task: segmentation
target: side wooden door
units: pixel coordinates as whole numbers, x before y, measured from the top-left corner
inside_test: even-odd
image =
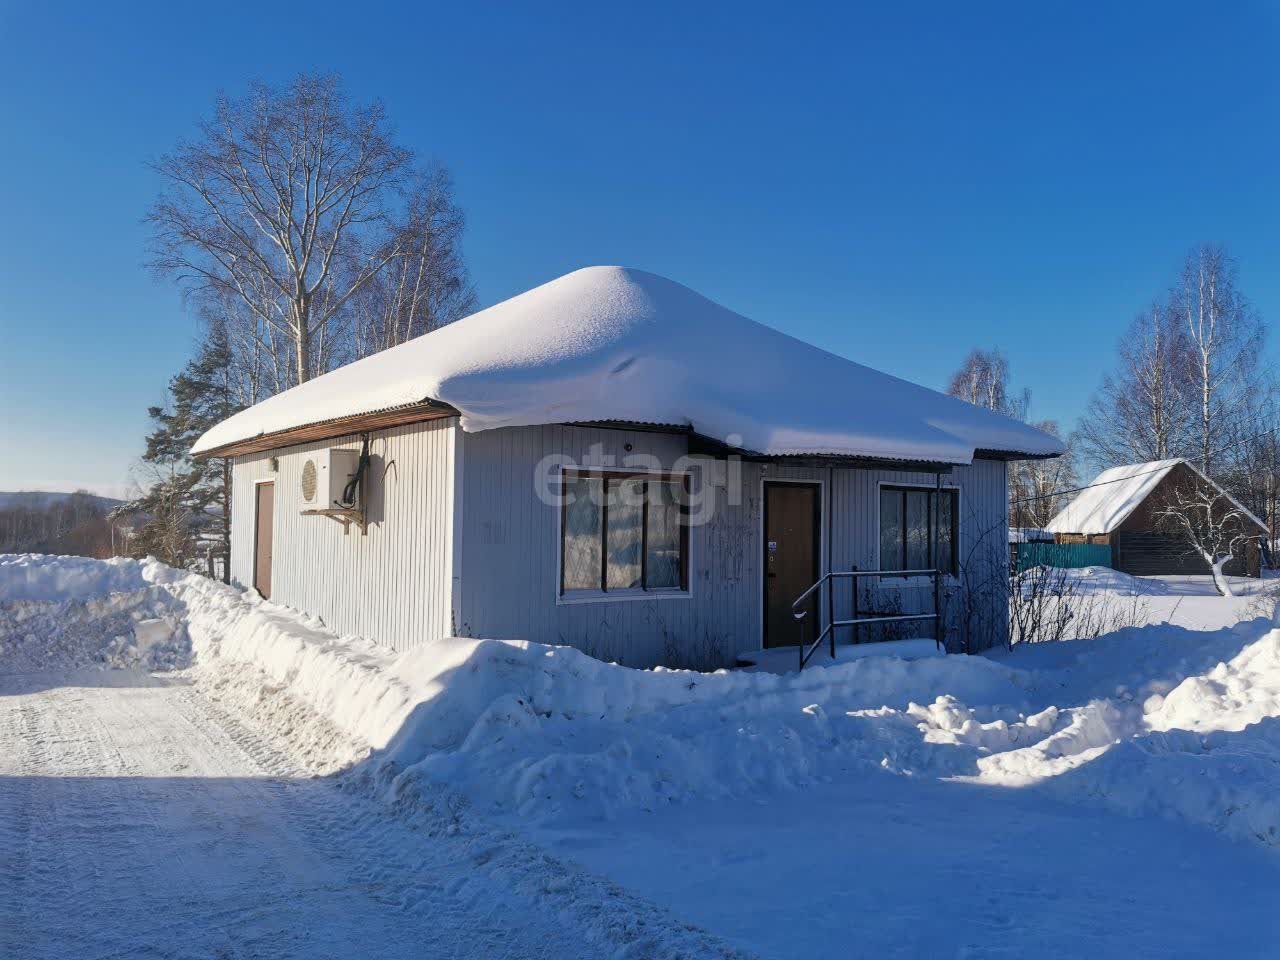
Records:
[[[274,482],[264,482],[256,485],[256,512],[254,558],[254,587],[263,598],[270,598],[272,578],[274,496]]]

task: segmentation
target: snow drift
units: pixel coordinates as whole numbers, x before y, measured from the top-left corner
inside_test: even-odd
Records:
[[[0,602],[21,600],[44,601],[60,601],[104,597],[114,593],[140,590],[148,586],[140,565],[134,561],[118,558],[103,561],[79,557],[32,554],[0,554]]]
[[[197,454],[285,429],[435,400],[459,410],[463,430],[584,421],[626,421],[683,427],[742,449],[771,455],[824,454],[967,464],[978,450],[1053,457],[1065,449],[1058,440],[1025,424],[839,357],[741,316],[668,279],[638,270],[601,266],[578,270],[402,345],[328,373],[242,411],[207,432],[193,447]],[[765,389],[770,384],[786,384],[786,390]]]
[[[148,588],[77,603],[106,603],[104,624],[123,602],[134,622],[179,615],[202,681],[230,704],[273,726],[316,771],[353,770],[397,805],[415,798],[456,797],[487,817],[527,826],[590,822],[700,799],[749,800],[834,780],[894,774],[1043,792],[1069,802],[1198,823],[1234,837],[1280,845],[1280,628],[1267,618],[1244,619],[1225,629],[1189,629],[1163,623],[1124,630],[1097,640],[1038,645],[1000,657],[944,657],[912,661],[881,657],[810,669],[799,675],[631,669],[598,661],[572,649],[517,642],[447,638],[399,655],[360,638],[334,636],[319,622],[231,588],[148,561],[132,567]],[[0,602],[5,616],[32,601]]]
[[[159,583],[184,576],[155,564],[149,577],[140,563],[126,559],[98,560],[25,554],[0,556],[0,671],[25,672],[92,666],[119,668],[174,669],[190,664],[190,650],[181,603]]]

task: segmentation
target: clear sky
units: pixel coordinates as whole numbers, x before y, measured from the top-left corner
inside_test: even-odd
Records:
[[[0,490],[120,486],[141,450],[147,410],[190,351],[196,328],[174,287],[144,270],[146,231],[140,221],[159,186],[145,163],[191,132],[220,89],[238,93],[252,77],[279,82],[302,70],[339,71],[356,99],[382,98],[405,144],[450,166],[469,220],[466,251],[481,303],[489,304],[585,264],[619,263],[665,274],[745,314],[857,360],[937,388],[972,346],[998,346],[1009,355],[1015,382],[1033,389],[1034,415],[1072,423],[1088,400],[1126,322],[1169,283],[1186,249],[1201,241],[1224,242],[1239,259],[1242,286],[1268,321],[1280,315],[1280,96],[1278,6],[1246,3],[786,4],[530,4],[524,10],[476,3],[353,4],[40,4],[0,3]]]

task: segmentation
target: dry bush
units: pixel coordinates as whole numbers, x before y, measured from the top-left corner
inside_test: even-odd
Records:
[[[1013,575],[1009,580],[1009,645],[1077,639],[1091,639],[1123,628],[1143,625],[1149,622],[1149,601],[1139,593],[1128,596],[1088,589],[1087,582],[1065,569],[1041,566]]]

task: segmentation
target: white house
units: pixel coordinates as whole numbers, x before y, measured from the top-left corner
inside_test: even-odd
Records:
[[[1059,455],[1059,441],[1027,425],[844,359],[738,315],[663,277],[614,266],[578,270],[401,346],[333,371],[231,417],[198,440],[196,455],[231,457],[234,465],[232,577],[276,601],[321,617],[328,627],[403,649],[451,634],[566,644],[631,665],[723,665],[750,651],[814,640],[831,620],[852,620],[855,608],[850,578],[825,579],[803,603],[796,600],[828,572],[938,570],[944,620],[937,631],[951,650],[1003,643],[1007,623],[1002,575],[1007,564],[1006,463]],[[856,615],[902,616],[934,610],[934,579],[925,575],[862,578]],[[859,627],[859,641],[886,629],[934,637],[932,620]],[[855,640],[853,627],[836,626],[840,643]]]

